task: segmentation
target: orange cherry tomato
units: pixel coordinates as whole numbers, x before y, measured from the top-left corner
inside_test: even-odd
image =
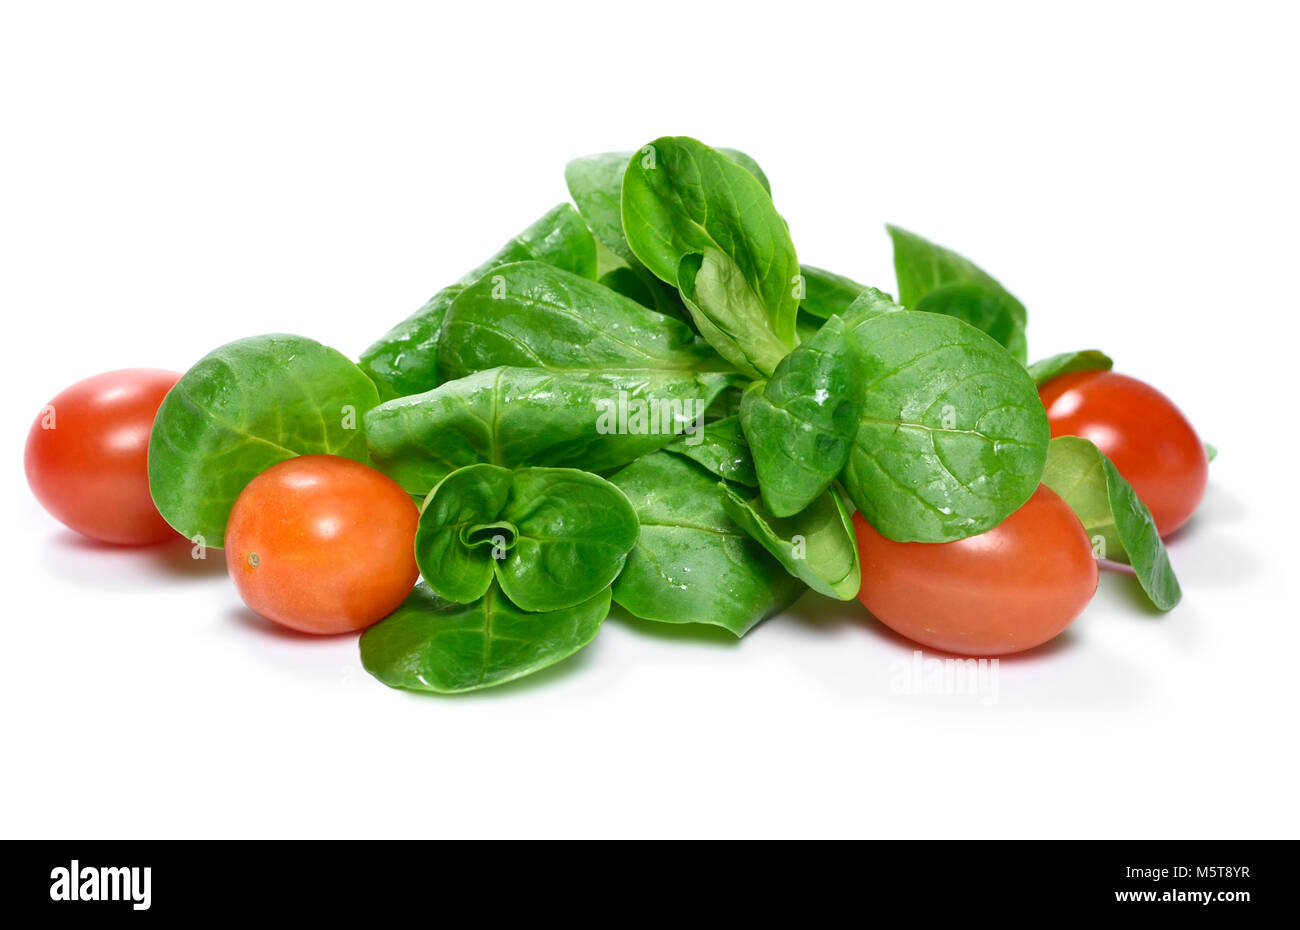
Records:
[[[1039,391],[1047,412],[1052,436],[1077,436],[1091,440],[1115,465],[1151,511],[1160,535],[1171,534],[1188,520],[1203,499],[1208,480],[1208,462],[1204,445],[1187,419],[1165,395],[1138,379],[1104,370],[1066,374],[1049,381]]]
[[[99,541],[124,545],[149,545],[180,538],[157,511],[150,493],[147,462],[150,433],[160,404],[181,376],[175,372],[152,369],[125,369],[92,376],[62,391],[40,412],[29,433],[25,450],[25,470],[30,487],[44,508],[72,530]]]
[[[265,618],[304,633],[329,634],[361,630],[388,616],[409,595],[419,576],[414,557],[414,540],[419,513],[417,506],[399,485],[373,468],[344,457],[311,454],[281,462],[252,480],[238,497],[230,515],[225,539],[228,570],[246,604]]]
[[[1098,588],[1098,568],[1088,535],[1070,507],[1046,486],[1040,486],[1027,503],[996,527],[982,534],[949,543],[896,542],[883,537],[859,514],[854,515],[863,579],[858,599],[886,626],[923,646],[967,656],[994,656],[1018,652],[1038,646],[1061,633],[1082,611]]]

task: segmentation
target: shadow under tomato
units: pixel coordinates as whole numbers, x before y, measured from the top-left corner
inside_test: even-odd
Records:
[[[1223,482],[1217,482],[1212,479],[1209,483],[1204,497],[1194,514],[1185,524],[1168,537],[1167,542],[1175,540],[1197,525],[1212,524],[1220,526],[1240,522],[1248,516],[1250,508],[1244,499],[1225,487]]]
[[[103,583],[113,586],[133,584],[141,580],[210,578],[227,574],[224,554],[221,550],[207,549],[204,558],[195,558],[193,544],[180,537],[162,543],[146,546],[120,546],[91,539],[61,528],[49,538],[45,550],[45,561],[55,575],[84,582]]]
[[[348,637],[356,638],[359,634],[356,630],[324,635],[302,632],[279,624],[265,618],[246,606],[242,605],[230,610],[228,615],[235,624],[257,635],[285,642],[304,643],[336,643]]]
[[[993,658],[952,653],[914,642],[898,633],[878,619],[856,600],[849,602],[814,596],[804,596],[787,613],[807,628],[821,634],[841,633],[847,628],[859,630],[896,652],[907,655],[919,650],[928,657],[965,659],[970,658]],[[1073,647],[1076,639],[1072,625],[1048,642],[1022,652],[997,656],[1000,661],[1009,663],[1030,662],[1041,660]]]

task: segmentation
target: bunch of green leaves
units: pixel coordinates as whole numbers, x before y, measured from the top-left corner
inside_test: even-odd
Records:
[[[1019,507],[1039,484],[1049,433],[1032,377],[996,335],[983,332],[994,316],[958,311],[957,290],[907,312],[887,295],[834,272],[799,263],[788,226],[775,207],[765,174],[750,157],[681,137],[664,137],[631,151],[588,156],[569,163],[565,179],[596,244],[595,274],[544,258],[494,262],[460,285],[441,312],[432,369],[421,377],[439,386],[380,404],[365,419],[372,459],[415,496],[431,495],[424,516],[465,474],[506,476],[513,469],[577,467],[609,476],[634,508],[639,534],[612,588],[613,601],[637,617],[663,623],[713,623],[741,636],[808,589],[843,600],[855,597],[861,576],[851,518],[855,506],[892,538],[940,542],[985,531]],[[484,538],[440,532],[434,547],[422,526],[421,565],[430,590],[418,608],[444,619],[456,599],[501,589],[498,599],[526,608],[527,594],[477,552]],[[593,406],[614,394],[649,401],[698,401],[711,411],[702,433],[685,418],[667,431],[605,433],[594,429]],[[942,287],[978,284],[1011,308],[1015,299],[955,259]],[[407,605],[400,623],[408,629],[416,606]],[[373,642],[391,620],[366,635]]]
[[[1060,491],[1113,559],[1127,559],[1157,606],[1173,606],[1178,586],[1140,503],[1101,453],[1082,441],[1052,441],[1036,387],[1062,373],[1111,365],[1097,350],[1068,353],[1026,367],[1025,307],[996,280],[959,254],[892,226],[898,299],[835,272],[800,263],[788,225],[775,206],[767,176],[750,156],[683,137],[662,137],[633,150],[576,158],[564,172],[574,204],[554,208],[364,351],[359,364],[302,337],[268,336],[222,347],[188,372],[160,410],[149,457],[153,492],[165,517],[183,532],[219,544],[233,499],[256,473],[292,455],[323,451],[371,462],[424,504],[414,548],[424,581],[397,611],[362,635],[366,670],[393,687],[444,693],[470,691],[516,679],[572,655],[595,637],[613,602],[645,621],[714,624],[741,636],[809,590],[844,601],[856,596],[862,575],[851,520],[855,508],[883,535],[899,541],[946,542],[988,531],[1021,506],[1043,480]]]

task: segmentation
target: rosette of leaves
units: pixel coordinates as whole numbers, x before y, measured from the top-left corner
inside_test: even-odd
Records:
[[[428,495],[417,530],[414,548],[424,582],[395,613],[367,631],[360,640],[363,665],[377,678],[393,687],[442,693],[476,690],[519,678],[564,659],[592,641],[609,610],[612,583],[620,573],[640,531],[636,513],[622,490],[594,474],[567,468],[529,467],[513,470],[483,462],[455,470]]]
[[[614,582],[638,536],[637,515],[623,492],[600,476],[575,469],[532,467],[513,470],[490,464],[476,464],[454,471],[430,493],[421,515],[415,541],[417,563],[432,592],[454,603],[470,603],[484,596],[495,579],[512,602],[526,611],[545,611],[573,607]]]

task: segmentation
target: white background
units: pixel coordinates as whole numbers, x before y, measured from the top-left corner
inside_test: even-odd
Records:
[[[655,3],[616,4],[5,4],[0,19],[0,310],[3,315],[3,645],[0,649],[0,835],[15,836],[865,835],[870,836],[1294,836],[1298,640],[1294,584],[1297,261],[1297,19],[1283,4],[1004,6]],[[22,477],[21,448],[33,416],[56,391],[93,372],[136,365],[184,369],[221,342],[265,331],[301,332],[353,354],[565,196],[567,159],[681,133],[746,150],[763,164],[803,259],[892,290],[888,220],[968,253],[1029,306],[1031,355],[1095,346],[1173,397],[1220,452],[1203,510],[1171,546],[1186,600],[1167,617],[1143,609],[1132,578],[1106,573],[1094,604],[1056,644],[1001,664],[997,700],[896,694],[898,667],[912,652],[858,608],[809,598],[739,642],[614,618],[581,656],[531,680],[477,696],[443,699],[390,691],[363,673],[353,637],[314,640],[275,630],[243,608],[218,559],[193,563],[186,548],[124,552],[83,543],[40,511]]]

